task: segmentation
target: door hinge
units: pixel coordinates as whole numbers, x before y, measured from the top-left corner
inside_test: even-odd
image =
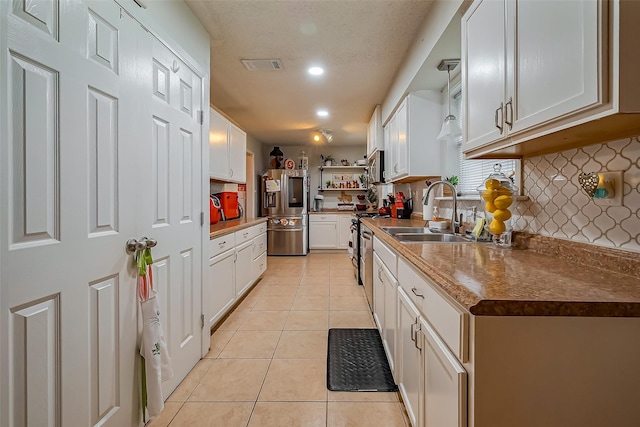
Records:
[[[204,328],[205,324],[205,317],[203,313],[202,313],[200,318],[201,320],[201,328]]]
[[[204,219],[205,215],[204,212],[201,212],[200,216],[200,220],[201,226],[204,226]]]
[[[204,121],[204,112],[203,110],[199,110],[198,113],[198,121],[200,125],[203,125]]]

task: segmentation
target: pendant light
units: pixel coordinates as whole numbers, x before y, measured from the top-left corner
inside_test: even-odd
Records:
[[[450,71],[456,68],[460,61],[459,59],[447,59],[441,61],[437,68],[441,71],[447,71],[448,75],[447,86],[447,93],[448,113],[443,123],[441,131],[436,140],[447,142],[461,142],[460,138],[462,133],[459,121],[456,118],[451,112]]]

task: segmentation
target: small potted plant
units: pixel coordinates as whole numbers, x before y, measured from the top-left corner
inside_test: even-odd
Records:
[[[322,155],[320,156],[321,160],[321,164],[322,162],[324,166],[332,166],[333,164],[334,159],[331,155],[327,155],[327,156]]]
[[[450,183],[455,187],[457,196],[459,196],[462,194],[458,191],[458,187],[459,181],[458,176],[454,175],[445,178],[445,181]]]

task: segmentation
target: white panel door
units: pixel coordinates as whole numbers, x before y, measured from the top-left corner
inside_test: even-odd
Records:
[[[383,328],[385,320],[385,310],[384,312],[385,304],[384,295],[385,287],[382,276],[382,262],[377,254],[374,251],[373,258],[373,314],[374,320],[381,335],[384,339]]]
[[[200,358],[202,337],[201,332],[202,259],[201,255],[202,237],[200,214],[202,210],[201,192],[202,168],[200,159],[201,147],[201,126],[198,120],[201,108],[201,80],[191,68],[150,34],[146,33],[141,43],[142,51],[151,53],[140,59],[139,70],[148,78],[141,87],[140,97],[145,117],[137,165],[143,173],[138,185],[142,192],[139,196],[140,203],[146,208],[138,210],[138,229],[142,236],[155,238],[159,244],[153,249],[154,262],[154,277],[164,318],[164,331],[173,365],[174,377],[162,384],[165,398],[172,392]]]
[[[0,270],[0,426],[125,426],[139,423],[138,383],[136,374],[136,322],[135,275],[123,246],[135,231],[136,187],[136,158],[135,75],[137,25],[113,2],[45,1],[0,1],[0,86],[2,90],[0,109],[0,172]]]
[[[397,120],[397,127],[398,137],[396,157],[396,162],[397,166],[395,170],[395,174],[398,178],[408,174],[408,148],[409,110],[410,106],[409,103],[409,99],[408,95],[401,104],[396,112]],[[420,143],[424,143],[424,141],[420,141]]]
[[[239,298],[246,292],[254,280],[253,265],[253,240],[237,245],[235,252],[235,287],[236,297]]]

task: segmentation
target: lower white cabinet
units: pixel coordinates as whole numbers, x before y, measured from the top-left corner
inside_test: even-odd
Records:
[[[374,320],[383,340],[384,338],[383,326],[385,322],[385,307],[384,282],[381,275],[382,273],[383,265],[378,255],[374,253],[373,256],[373,314]]]
[[[352,214],[339,214],[338,217],[338,247],[342,249],[348,249],[351,236],[351,224]]]
[[[242,245],[236,247],[236,251],[235,269],[236,279],[235,283],[236,297],[241,297],[248,289],[252,285],[254,281],[252,265],[253,259],[253,241],[249,241],[241,244]]]
[[[422,376],[424,383],[422,388],[421,426],[428,427],[467,427],[467,374],[464,368],[452,354],[447,347],[427,322],[421,318],[419,328],[419,341],[421,341],[422,355]]]
[[[374,249],[373,262],[373,315],[380,334],[391,371],[395,373],[395,339],[397,324],[397,290],[398,282],[378,254]]]
[[[214,257],[210,258],[210,262],[208,279],[207,318],[209,328],[213,327],[218,320],[230,309],[236,300],[235,281],[235,252],[233,248],[228,250]]]
[[[348,249],[351,235],[350,229],[352,214],[332,214],[313,214],[309,215],[309,249]]]
[[[398,288],[398,308],[399,312],[397,318],[398,343],[396,357],[396,382],[403,399],[407,413],[413,427],[417,427],[419,421],[422,379],[421,381],[422,370],[421,351],[419,347],[421,343],[418,338],[419,318],[420,314],[403,289]]]
[[[233,306],[248,290],[267,268],[266,243],[266,224],[262,223],[257,225],[211,239],[209,245],[210,259],[208,285],[203,298],[207,303],[204,308],[204,315],[209,328],[213,327]]]
[[[337,221],[327,222],[315,222],[310,219],[309,224],[309,249],[334,249],[338,247],[337,225]]]

